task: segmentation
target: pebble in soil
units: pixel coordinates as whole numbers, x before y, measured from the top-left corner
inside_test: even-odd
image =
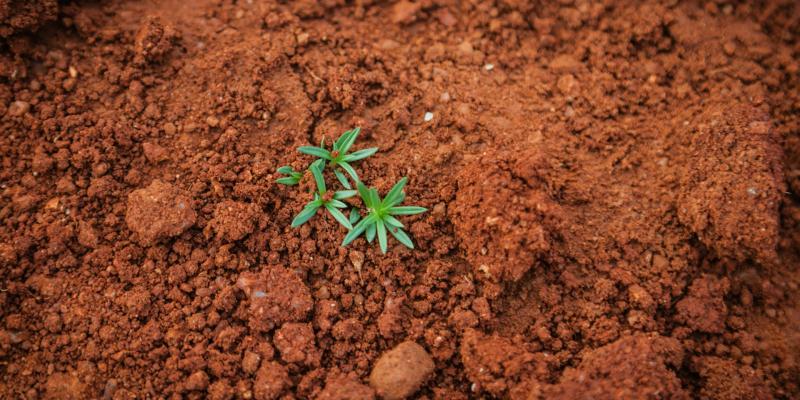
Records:
[[[430,377],[434,370],[434,363],[431,357],[423,347],[414,342],[405,341],[386,352],[376,361],[369,378],[370,384],[381,398],[388,400],[399,400],[407,398],[414,394]]]

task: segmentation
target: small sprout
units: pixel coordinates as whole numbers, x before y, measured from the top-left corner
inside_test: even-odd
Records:
[[[346,178],[336,167],[339,167],[351,176],[354,182],[358,182],[359,180],[357,173],[350,164],[350,162],[361,160],[370,156],[377,152],[378,148],[375,147],[359,150],[349,154],[348,152],[360,133],[360,128],[356,128],[346,132],[334,142],[331,151],[325,149],[324,140],[320,147],[312,146],[302,146],[298,148],[298,151],[304,154],[311,155],[327,161],[330,166],[333,167],[335,176],[345,188],[350,189],[351,185]]]
[[[402,190],[408,180],[405,176],[396,184],[392,188],[382,201],[375,188],[367,188],[362,182],[357,182],[358,192],[367,209],[367,215],[356,224],[344,239],[342,246],[346,246],[363,233],[365,233],[366,239],[371,243],[377,235],[382,254],[387,252],[387,230],[402,244],[412,249],[414,248],[413,242],[403,230],[404,226],[395,216],[419,214],[428,210],[426,208],[413,206],[399,206],[406,197]],[[356,219],[351,212],[351,220]]]
[[[276,182],[282,184],[291,186],[299,183],[302,178],[303,173],[299,172],[293,170],[292,167],[287,165],[288,166],[282,166],[276,171],[281,174],[288,175],[288,176],[277,179]]]
[[[314,162],[309,168],[313,175],[318,190],[314,193],[314,199],[305,205],[303,209],[294,219],[291,225],[293,228],[301,225],[306,222],[314,216],[320,208],[325,208],[337,221],[348,229],[352,229],[353,227],[348,219],[339,209],[347,208],[347,204],[341,201],[357,194],[355,190],[347,190],[331,192],[328,191],[322,174],[322,167],[321,163]]]
[[[398,216],[419,214],[428,210],[424,208],[412,206],[399,206],[405,198],[403,190],[408,178],[402,178],[388,193],[382,201],[376,189],[367,187],[360,181],[356,172],[349,163],[367,158],[377,152],[378,148],[367,148],[347,154],[360,132],[360,127],[346,132],[334,142],[330,151],[325,148],[324,137],[319,147],[311,146],[302,146],[297,150],[301,153],[318,157],[308,168],[313,176],[316,186],[313,197],[295,217],[291,224],[293,228],[302,225],[316,215],[320,208],[325,208],[334,219],[349,230],[342,245],[346,246],[363,233],[370,244],[377,237],[382,252],[387,253],[387,231],[405,246],[414,249],[414,244],[403,229],[404,225],[394,217]],[[283,166],[276,171],[287,176],[277,179],[278,184],[296,185],[304,178],[305,173],[293,170],[291,166]],[[330,164],[338,181],[346,190],[336,191],[329,191],[324,180],[323,171]],[[366,208],[364,216],[355,207],[350,210],[348,217],[340,209],[346,209],[350,206],[342,200],[355,196],[359,194]],[[353,190],[349,180],[341,170],[350,175],[358,190]]]

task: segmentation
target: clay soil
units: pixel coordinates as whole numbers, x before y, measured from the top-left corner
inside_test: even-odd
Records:
[[[334,0],[274,2],[242,0],[91,1],[0,1],[0,399],[196,399],[371,399],[377,395],[370,375],[378,359],[403,341],[416,342],[415,353],[435,368],[413,371],[422,388],[392,388],[414,398],[602,399],[679,398],[738,399],[800,398],[800,4],[793,0],[756,2],[436,0],[387,2]],[[276,167],[288,164],[302,170],[311,160],[294,148],[329,140],[357,125],[364,131],[356,147],[378,146],[381,151],[356,165],[361,177],[384,193],[400,178],[408,175],[407,203],[427,207],[429,212],[403,219],[418,249],[412,251],[391,240],[387,256],[360,238],[346,249],[339,246],[346,231],[330,217],[316,217],[297,230],[288,226],[309,196],[301,188],[276,185]]]

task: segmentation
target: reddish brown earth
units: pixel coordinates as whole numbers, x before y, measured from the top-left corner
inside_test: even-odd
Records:
[[[372,399],[385,395],[432,399],[653,398],[760,399],[800,397],[800,5],[792,0],[751,2],[605,1],[563,0],[558,2],[425,0],[390,2],[325,0],[272,3],[240,0],[72,2],[0,0],[0,398]],[[288,226],[308,197],[300,188],[276,185],[276,168],[287,163],[301,170],[310,160],[293,149],[335,137],[353,126],[363,127],[357,147],[379,146],[380,152],[356,166],[362,178],[384,192],[402,176],[409,176],[408,202],[431,211],[404,220],[418,248],[410,251],[392,240],[387,256],[359,239],[346,249],[339,246],[345,232],[331,217],[317,217],[296,230]],[[401,365],[409,375],[397,377],[373,366]],[[391,350],[406,341],[418,344],[413,353]],[[401,381],[405,387],[375,387]]]

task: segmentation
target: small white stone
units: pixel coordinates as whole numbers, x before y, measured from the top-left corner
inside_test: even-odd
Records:
[[[484,69],[488,71],[491,71],[494,67],[494,65],[490,63],[488,63],[484,65]]]
[[[434,115],[432,112],[426,112],[424,115],[424,121],[427,122],[431,121],[433,119]]]

